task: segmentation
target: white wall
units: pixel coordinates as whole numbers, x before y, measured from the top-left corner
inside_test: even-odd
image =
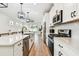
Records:
[[[49,17],[49,13],[45,13],[44,18],[43,16],[43,21],[42,26],[45,21],[46,23],[46,43],[48,46],[48,39],[49,29],[50,21]]]
[[[0,13],[0,33],[5,32],[6,32],[9,30],[8,27],[9,29],[8,24],[7,18],[8,20],[10,19],[6,16]]]
[[[10,29],[12,32],[15,31],[20,31],[22,27],[22,22],[19,21],[15,19],[13,19],[5,14],[0,12],[0,33],[4,33],[9,32]]]

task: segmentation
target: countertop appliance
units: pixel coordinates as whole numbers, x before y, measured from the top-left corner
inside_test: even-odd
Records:
[[[50,51],[50,53],[53,57],[54,55],[54,40],[52,35],[50,33],[48,36],[48,47]]]
[[[62,22],[63,18],[63,10],[58,11],[57,9],[56,14],[53,18],[53,23],[54,25],[59,24]]]

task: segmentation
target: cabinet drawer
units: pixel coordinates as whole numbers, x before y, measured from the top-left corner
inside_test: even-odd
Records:
[[[55,45],[54,43],[55,54],[57,55],[58,51],[62,51],[65,56],[75,56],[79,55],[78,49],[73,46],[72,43],[71,39],[67,38],[55,38],[54,41]]]
[[[67,56],[67,53],[64,52],[64,46],[56,42],[54,45],[54,56]]]
[[[64,44],[63,40],[60,39],[62,38],[55,38],[54,41],[54,55],[60,56],[59,55],[63,56],[67,56],[68,54],[67,53],[69,49],[65,43]]]

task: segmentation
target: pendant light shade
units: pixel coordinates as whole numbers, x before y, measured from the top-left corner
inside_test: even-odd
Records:
[[[29,13],[28,11],[27,13],[26,22],[30,22]]]
[[[23,3],[20,3],[21,9],[18,13],[18,18],[21,19],[25,19],[25,14],[22,9]]]

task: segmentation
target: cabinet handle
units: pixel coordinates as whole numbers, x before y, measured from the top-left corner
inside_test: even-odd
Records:
[[[20,46],[22,44],[20,43],[17,45]]]
[[[76,11],[74,11],[74,17],[76,17]]]
[[[71,12],[71,18],[76,17],[76,11],[72,11],[74,12]]]
[[[63,55],[60,50],[58,53],[58,56],[62,56]]]
[[[58,46],[62,48],[64,47],[59,44]]]
[[[73,16],[73,12],[71,12],[71,18],[75,17]]]

